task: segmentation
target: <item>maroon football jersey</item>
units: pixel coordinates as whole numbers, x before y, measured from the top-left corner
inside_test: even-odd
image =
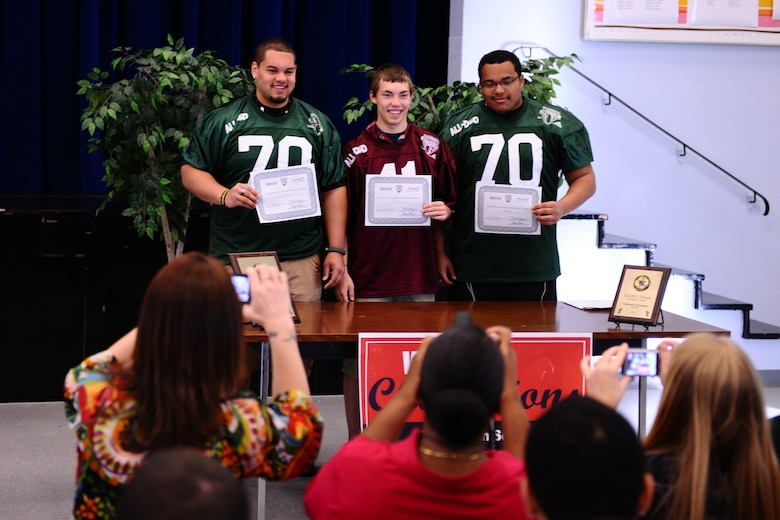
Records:
[[[405,227],[389,225],[366,226],[366,174],[432,175],[432,201],[441,200],[451,207],[455,204],[456,197],[454,156],[448,145],[435,134],[411,124],[397,142],[384,136],[373,123],[342,147],[342,153],[347,172],[347,185],[349,201],[349,213],[347,229],[348,241],[348,270],[355,285],[356,298],[394,296],[436,293],[439,287],[433,244],[432,223],[423,227]]]

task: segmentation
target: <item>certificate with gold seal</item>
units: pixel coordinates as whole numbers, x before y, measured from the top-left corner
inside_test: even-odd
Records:
[[[629,323],[649,326],[658,324],[660,309],[671,269],[663,267],[639,266],[625,265],[620,280],[614,302],[608,320],[616,323]]]

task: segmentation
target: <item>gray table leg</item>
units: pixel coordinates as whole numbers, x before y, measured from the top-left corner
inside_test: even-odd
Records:
[[[262,342],[260,350],[260,370],[258,394],[263,403],[267,402],[268,396],[268,390],[270,375],[270,344],[267,342]],[[257,520],[265,520],[266,498],[266,480],[260,476],[257,480]]]
[[[644,441],[646,434],[646,421],[647,399],[647,377],[639,377],[638,388],[638,417],[637,430],[640,441]],[[643,339],[639,347],[643,349],[648,349],[647,340]]]
[[[646,434],[646,419],[647,397],[647,377],[639,377],[638,406],[638,433],[640,441],[644,441]]]

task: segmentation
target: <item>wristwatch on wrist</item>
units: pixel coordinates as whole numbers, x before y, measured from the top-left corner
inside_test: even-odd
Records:
[[[346,250],[342,248],[331,247],[327,247],[323,250],[327,253],[338,253],[342,255],[346,255]]]

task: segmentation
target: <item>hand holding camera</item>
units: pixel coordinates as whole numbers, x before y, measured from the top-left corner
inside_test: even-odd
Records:
[[[600,359],[591,367],[591,356],[586,356],[581,360],[580,368],[587,385],[587,395],[611,407],[616,408],[625,392],[632,378],[622,373],[622,367],[625,362],[629,348],[627,342],[616,346],[611,347],[604,351]]]
[[[245,303],[242,309],[243,317],[253,323],[258,324],[268,331],[271,323],[277,328],[281,327],[294,330],[294,323],[289,309],[290,295],[287,274],[274,267],[262,264],[257,264],[246,269],[246,275],[233,275],[233,281],[239,300]],[[246,298],[246,302],[241,298]]]

